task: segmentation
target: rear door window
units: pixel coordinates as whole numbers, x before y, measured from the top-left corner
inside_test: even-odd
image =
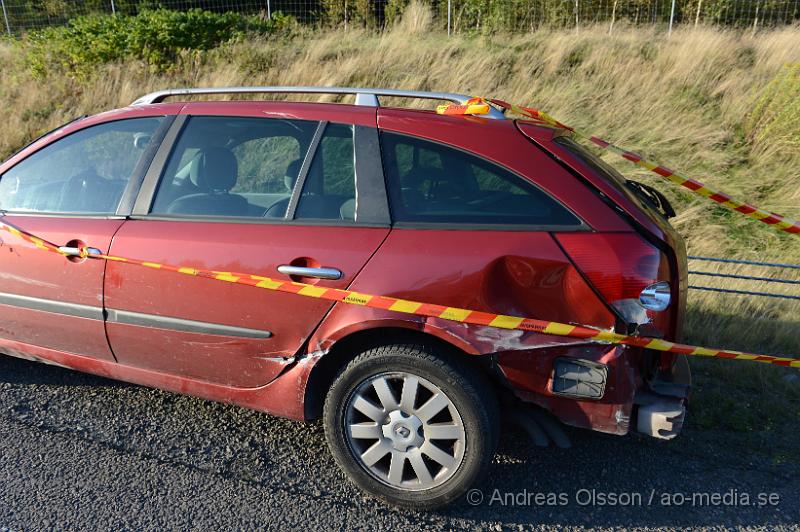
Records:
[[[381,145],[391,204],[393,220],[399,222],[493,225],[574,226],[582,224],[580,220],[566,208],[532,183],[508,170],[474,155],[445,145],[399,134],[382,132]]]
[[[95,214],[108,215],[115,213],[128,183],[138,163],[164,117],[147,117],[108,122],[82,129],[50,144],[29,156],[0,177],[0,209],[14,212]]]
[[[168,160],[151,209],[151,213],[175,216],[238,217],[282,219],[286,216],[291,196],[318,123],[313,121],[242,117],[210,116],[197,116],[190,118]]]
[[[309,219],[355,221],[356,196],[355,191],[355,160],[353,134],[353,126],[340,124],[328,124],[325,130],[306,177],[295,215],[295,219]]]

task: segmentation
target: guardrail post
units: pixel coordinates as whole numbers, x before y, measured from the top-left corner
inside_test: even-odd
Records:
[[[2,10],[5,22],[7,32],[9,36],[12,36],[12,34],[8,17],[4,0],[0,0],[0,5],[2,6]]]

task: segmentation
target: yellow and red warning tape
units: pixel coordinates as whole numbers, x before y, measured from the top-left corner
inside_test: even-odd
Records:
[[[528,331],[545,334],[645,348],[658,351],[705,357],[744,360],[800,368],[800,359],[752,354],[729,350],[713,349],[670,342],[655,338],[624,335],[580,325],[574,325],[438,305],[368,294],[347,290],[320,287],[308,284],[279,280],[247,273],[224,272],[185,267],[103,254],[90,253],[89,247],[80,248],[80,256],[84,258],[120,262],[149,268],[280,292],[408,314],[438,318],[467,324]],[[68,254],[57,246],[0,220],[0,228],[32,244],[39,249],[62,255]]]
[[[737,200],[722,192],[716,191],[702,183],[664,166],[647,160],[637,153],[623,149],[599,137],[585,133],[561,122],[541,110],[516,105],[497,99],[486,99],[477,97],[468,101],[465,105],[445,104],[437,107],[437,113],[445,115],[477,115],[489,113],[489,103],[519,115],[570,131],[575,135],[591,142],[603,149],[608,150],[654,173],[671,182],[675,183],[734,211],[791,234],[800,235],[800,222]]]

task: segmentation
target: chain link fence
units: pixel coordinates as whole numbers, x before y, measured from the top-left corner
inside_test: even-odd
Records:
[[[664,26],[708,24],[744,28],[772,27],[800,22],[800,0],[429,0],[438,27],[449,32],[532,31],[542,27],[578,28],[585,25],[607,24],[611,32],[616,25],[624,24]],[[200,8],[218,12],[235,12],[260,15],[269,19],[278,12],[296,18],[300,23],[315,26],[362,26],[379,28],[392,23],[400,17],[410,0],[96,0],[0,0],[4,27],[7,33],[19,35],[28,30],[67,23],[73,17],[95,13],[120,14],[135,14],[142,9],[163,8],[181,10]]]

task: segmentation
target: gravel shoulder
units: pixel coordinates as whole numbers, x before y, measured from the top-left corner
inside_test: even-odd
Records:
[[[422,513],[394,510],[364,497],[342,477],[327,450],[321,425],[296,423],[236,407],[117,382],[0,355],[0,530],[61,529],[240,529],[267,528],[419,530],[424,529],[502,529],[611,527],[660,528],[745,526],[755,529],[797,529],[800,518],[800,467],[797,461],[777,462],[767,454],[752,452],[752,436],[693,428],[690,420],[686,433],[673,442],[614,437],[572,430],[573,450],[531,448],[521,434],[508,433],[488,479],[479,487],[482,501],[474,506],[467,499],[438,512]],[[704,504],[703,496],[719,493],[720,504]],[[785,435],[796,442],[797,434]]]

